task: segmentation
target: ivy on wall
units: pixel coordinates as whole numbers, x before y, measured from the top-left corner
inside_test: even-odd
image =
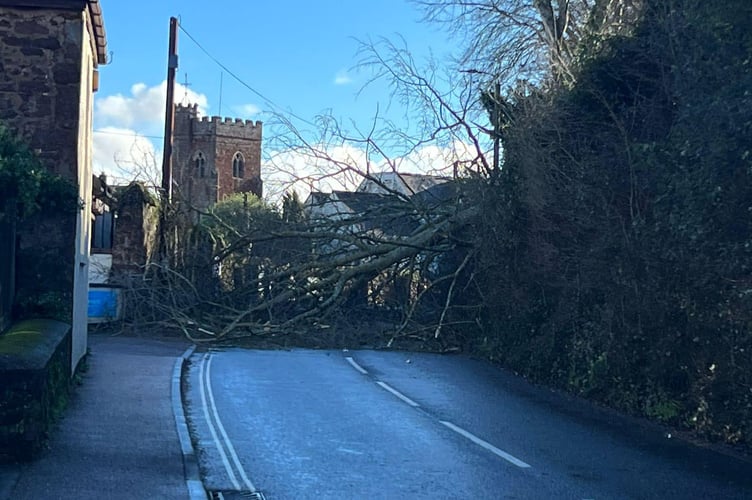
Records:
[[[0,124],[0,200],[15,200],[15,213],[3,215],[20,218],[24,218],[41,210],[50,210],[62,213],[69,213],[80,208],[76,186],[67,180],[46,170],[38,159],[23,141],[18,138],[6,127]]]

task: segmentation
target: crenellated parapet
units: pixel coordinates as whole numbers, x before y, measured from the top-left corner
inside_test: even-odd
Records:
[[[198,114],[198,104],[188,104],[186,105],[179,103],[176,106],[176,113],[186,113],[194,115],[194,116]]]
[[[186,105],[178,104],[176,107],[176,123],[178,134],[181,129],[188,131],[193,135],[200,136],[204,135],[254,140],[260,141],[262,137],[262,122],[245,119],[215,116],[199,116],[197,104],[192,104]]]
[[[262,124],[260,121],[244,120],[227,118],[223,119],[218,116],[207,117],[205,116],[193,122],[193,133],[198,136],[203,135],[212,135],[218,137],[227,137],[260,141],[262,136]]]

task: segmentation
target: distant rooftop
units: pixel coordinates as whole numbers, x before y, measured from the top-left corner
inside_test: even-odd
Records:
[[[364,179],[358,187],[356,192],[367,193],[382,193],[393,192],[408,196],[424,191],[438,185],[448,182],[450,178],[424,174],[408,173],[402,173],[391,171],[381,172],[371,174],[369,178]]]

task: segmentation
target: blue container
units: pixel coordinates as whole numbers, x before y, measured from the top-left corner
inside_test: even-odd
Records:
[[[90,288],[88,296],[88,323],[95,323],[111,321],[120,318],[120,302],[119,300],[120,290],[113,288]]]

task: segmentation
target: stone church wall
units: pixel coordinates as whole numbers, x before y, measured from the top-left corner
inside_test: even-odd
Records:
[[[259,197],[263,196],[260,172],[261,157],[262,123],[249,120],[214,117],[199,117],[196,105],[183,106],[179,104],[176,109],[173,146],[173,168],[176,185],[176,197],[192,207],[203,210],[230,195],[239,192],[251,192]],[[233,157],[238,151],[244,156],[244,174],[242,179],[233,176]],[[205,159],[203,177],[201,177],[194,157],[200,151]]]

